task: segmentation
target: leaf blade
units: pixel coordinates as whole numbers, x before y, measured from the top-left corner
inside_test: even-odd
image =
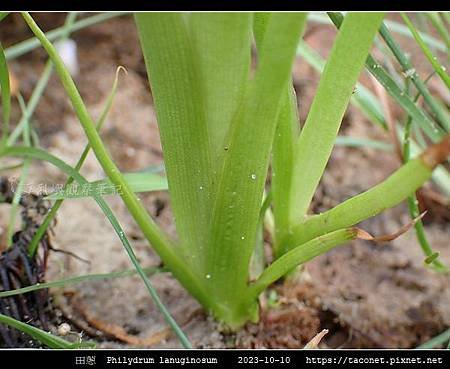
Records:
[[[202,270],[201,252],[198,248],[205,244],[205,239],[210,219],[207,215],[211,207],[210,203],[214,192],[212,166],[207,123],[203,106],[204,99],[199,79],[198,67],[184,14],[178,13],[137,13],[135,17],[154,100],[161,139],[172,207],[183,257],[193,266],[196,273]]]
[[[208,125],[208,131],[213,159],[216,167],[220,165],[223,154],[223,145],[231,124],[232,119],[243,96],[247,82],[250,68],[251,32],[252,13],[193,13],[188,16],[188,21],[199,77],[204,98],[203,105],[206,121]]]
[[[432,146],[419,156],[402,166],[384,181],[368,190],[345,201],[333,208],[321,214],[312,216],[292,227],[292,231],[285,240],[284,246],[285,250],[306,242],[318,236],[340,229],[352,226],[385,210],[398,204],[405,199],[431,177],[432,171],[450,153],[450,134],[443,141]]]
[[[255,78],[251,85],[245,102],[239,115],[233,124],[233,131],[225,157],[212,216],[212,228],[207,257],[210,287],[217,298],[229,302],[242,299],[242,294],[246,287],[250,257],[253,251],[259,214],[269,159],[269,154],[276,127],[276,120],[282,95],[290,76],[293,59],[305,16],[304,14],[290,13],[280,14],[274,13],[270,19],[263,43],[271,46],[270,52],[263,53]],[[235,268],[228,268],[231,264]]]
[[[294,167],[291,190],[291,199],[296,205],[291,207],[290,222],[298,221],[306,215],[310,202],[324,170],[332,150],[334,141],[340,126],[342,118],[352,95],[353,89],[364,65],[370,47],[383,18],[383,13],[349,13],[345,18],[338,34],[326,66],[323,73],[311,108],[295,148]]]
[[[257,280],[250,285],[250,294],[254,299],[271,284],[291,271],[297,266],[306,262],[326,252],[339,245],[341,245],[353,239],[357,238],[357,232],[354,228],[337,230],[318,237],[298,246],[294,247],[288,252],[278,258],[270,265],[266,268]]]

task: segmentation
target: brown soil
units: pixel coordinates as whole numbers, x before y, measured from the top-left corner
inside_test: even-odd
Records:
[[[334,250],[308,263],[299,280],[291,280],[272,286],[278,297],[277,305],[263,309],[260,324],[247,326],[236,334],[223,334],[217,323],[202,313],[200,307],[168,273],[154,275],[151,280],[169,309],[196,347],[302,347],[324,327],[331,330],[322,347],[414,347],[450,326],[450,306],[449,277],[437,274],[423,266],[424,259],[414,234],[410,232],[389,244],[379,245],[364,241],[357,241]],[[134,25],[130,17],[120,17],[75,33],[73,39],[77,42],[80,71],[76,81],[91,113],[97,118],[100,114],[118,65],[123,65],[129,73],[121,80],[116,98],[102,134],[121,170],[130,171],[161,164],[162,157],[156,120]],[[93,335],[101,347],[124,347],[124,343],[116,339],[117,335],[97,331],[106,324],[114,325],[112,332],[122,329],[121,334],[146,339],[155,337],[153,347],[179,347],[176,337],[164,330],[167,326],[138,277],[79,284],[55,293],[55,301],[74,329]],[[131,268],[131,264],[113,230],[96,204],[90,200],[72,200],[64,203],[58,215],[58,224],[55,228],[54,246],[75,253],[91,263],[84,263],[67,255],[51,254],[47,276],[48,280],[87,273],[108,272]],[[379,182],[398,167],[399,163],[392,154],[373,150],[336,147],[313,203],[314,211],[323,211]],[[57,78],[53,76],[34,116],[33,122],[43,146],[73,165],[83,150],[86,140]],[[149,247],[118,197],[108,197],[108,201],[130,238],[142,264],[146,266],[159,265],[159,259]],[[426,228],[430,241],[446,263],[450,264],[448,208],[432,207],[429,211]],[[20,83],[21,92],[28,98],[45,62],[45,54],[39,49],[11,62],[11,66]],[[373,234],[382,234],[394,231],[409,221],[406,206],[402,205],[360,225]],[[388,136],[369,122],[354,108],[350,107],[345,117],[341,133],[389,141]],[[175,233],[167,192],[141,195],[142,200],[156,220],[170,235]],[[300,90],[301,115],[304,119],[318,80],[318,74],[300,60],[295,67],[295,81]],[[308,42],[326,55],[334,32],[333,27],[314,26],[309,29],[306,36]],[[28,181],[35,183],[63,183],[64,177],[59,171],[44,164],[34,163]],[[19,19],[14,17],[2,24],[1,40],[10,45],[30,35]],[[89,179],[101,178],[104,174],[91,153],[81,172]],[[37,21],[47,29],[59,26],[65,18],[60,14],[38,14]],[[364,77],[365,85],[370,86],[370,80]],[[18,117],[19,109],[15,105],[14,114]],[[1,225],[8,219],[2,214]],[[440,211],[445,217],[434,217]]]

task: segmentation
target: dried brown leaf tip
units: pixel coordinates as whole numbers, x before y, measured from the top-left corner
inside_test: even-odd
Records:
[[[375,237],[370,234],[366,231],[359,228],[355,228],[356,232],[356,238],[378,242],[388,242],[393,240],[399,237],[406,232],[412,227],[421,219],[422,219],[426,212],[424,212],[407,224],[403,226],[397,231],[394,233]]]
[[[448,134],[443,140],[438,143],[434,144],[428,148],[425,152],[420,155],[421,159],[425,165],[431,169],[434,169],[438,165],[446,160],[450,155],[450,134]]]
[[[304,347],[304,349],[317,349],[319,344],[325,335],[328,334],[329,330],[327,329],[323,329],[323,330],[314,336]]]

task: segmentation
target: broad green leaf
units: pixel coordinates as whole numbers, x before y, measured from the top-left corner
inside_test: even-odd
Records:
[[[351,103],[361,110],[362,113],[366,115],[368,119],[386,129],[387,125],[383,115],[383,112],[379,102],[375,95],[367,88],[365,86],[358,82],[355,87],[354,92],[351,98]],[[300,56],[318,72],[322,74],[325,64],[325,60],[310,46],[304,42],[298,46],[297,54]]]
[[[214,188],[214,177],[208,132],[208,126],[203,105],[205,101],[200,80],[198,60],[189,33],[184,13],[137,13],[135,17],[153,96],[161,138],[172,206],[183,258],[192,266],[195,273],[202,273],[202,249],[207,241],[207,230],[209,226]]]
[[[265,50],[259,62],[255,77],[249,88],[248,94],[233,124],[231,137],[228,144],[212,215],[212,229],[207,251],[207,267],[204,278],[216,299],[227,302],[229,306],[242,299],[242,295],[245,294],[250,258],[254,248],[256,233],[264,186],[269,162],[269,156],[275,132],[280,104],[290,76],[295,51],[306,16],[300,13],[274,13],[269,21],[261,48]],[[234,311],[222,312],[232,324],[238,324],[236,314],[242,319],[242,315]],[[256,311],[249,313],[255,317]]]
[[[120,189],[116,186],[108,179],[98,180],[100,181],[89,182],[86,186],[81,186],[77,184],[71,184],[64,189],[55,193],[48,195],[46,198],[50,200],[69,199],[90,197],[94,195],[98,195],[102,196],[109,195],[114,195],[120,193]],[[140,172],[142,173],[124,173],[123,175],[133,192],[139,192],[160,191],[167,190],[168,186],[166,178],[153,173]]]
[[[295,148],[294,166],[290,198],[293,203],[290,209],[290,222],[298,222],[306,215],[309,205],[327,163],[344,114],[374,38],[383,18],[383,14],[377,13],[349,13],[344,19],[335,41],[323,73],[314,99],[307,118]]]
[[[251,48],[251,35],[252,13],[191,13],[188,17],[189,29],[195,57],[203,98],[203,107],[208,128],[208,134],[215,167],[220,166],[224,151],[224,142],[230,127],[232,119],[243,96],[247,82],[250,68]]]

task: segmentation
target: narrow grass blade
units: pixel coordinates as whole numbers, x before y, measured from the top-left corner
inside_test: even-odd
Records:
[[[153,300],[163,315],[169,325],[178,337],[185,348],[191,348],[192,346],[182,330],[177,324],[164,305],[152,285],[146,274],[143,270],[124,232],[108,205],[102,197],[94,195],[94,199],[110,222],[122,243],[130,259],[143,281]],[[54,156],[40,149],[27,147],[22,147],[9,147],[4,149],[0,152],[0,156],[19,156],[30,157],[42,160],[52,164],[68,175],[72,177],[81,185],[88,184],[87,180],[71,167],[61,160]],[[183,268],[184,264],[179,266]],[[174,261],[173,257],[170,262]],[[175,270],[174,274],[179,271]],[[166,264],[170,267],[169,263]]]
[[[28,251],[30,256],[34,255],[41,239],[52,222],[63,202],[63,198],[61,198],[56,201],[47,215],[33,236],[28,246]],[[121,67],[117,68],[115,78],[110,93],[107,98],[106,102],[97,124],[96,129],[99,131],[102,127],[110,110],[117,90],[119,74],[122,69]],[[91,148],[89,142],[85,147],[75,167],[75,171],[79,172]],[[73,182],[73,178],[69,176],[61,192],[67,193],[67,187]],[[89,193],[89,185],[83,187]]]
[[[369,54],[366,61],[366,67],[370,72],[383,86],[386,90],[395,100],[414,120],[423,130],[433,142],[437,142],[444,137],[445,133],[423,110],[418,108],[413,101],[397,84],[394,80],[376,60]],[[341,26],[343,18],[342,14],[338,13],[328,13],[331,19],[338,29]]]
[[[135,17],[154,100],[163,149],[165,153],[165,163],[173,212],[183,258],[195,267],[195,272],[203,273],[202,248],[206,243],[207,231],[209,227],[211,203],[215,189],[212,161],[208,131],[208,126],[203,105],[206,101],[203,95],[198,62],[184,14],[178,13],[137,13]]]
[[[126,236],[111,210],[104,200],[100,197],[96,196],[94,198],[101,208],[115,230],[122,242],[130,259],[144,283],[155,304],[162,314],[167,323],[175,333],[183,347],[189,349],[193,347],[191,343],[186,335],[176,322],[161,300],[157,292],[151,283],[145,272],[143,270]]]
[[[429,265],[438,272],[448,272],[448,269],[441,260],[438,259],[439,254],[435,253],[432,248],[427,239],[423,223],[419,218],[415,225],[416,235],[423,252],[426,258],[425,264]],[[405,124],[402,148],[402,154],[404,163],[407,163],[411,157],[411,137],[410,137],[412,122],[412,118],[408,117]],[[419,217],[420,212],[416,194],[414,193],[407,199],[411,219],[415,219]],[[415,102],[419,97],[418,93],[415,98]],[[433,260],[429,260],[429,258],[433,258]]]
[[[188,26],[194,51],[203,97],[203,108],[205,112],[205,118],[208,125],[208,131],[214,167],[219,167],[224,154],[224,142],[233,117],[244,94],[248,79],[250,65],[252,13],[227,13],[193,13],[188,16]]]
[[[32,116],[42,96],[50,78],[53,70],[52,62],[48,61],[32,93],[27,105],[27,110],[29,115]],[[9,146],[15,144],[21,135],[26,124],[25,117],[22,115],[21,119],[9,136],[7,140],[7,145]]]
[[[360,148],[370,148],[383,151],[392,152],[393,150],[392,145],[382,141],[363,138],[362,137],[344,136],[337,136],[335,143],[335,145],[340,146]]]
[[[250,258],[254,248],[258,221],[264,187],[269,161],[269,156],[275,132],[280,104],[289,79],[296,48],[304,22],[304,13],[274,13],[270,18],[261,48],[267,51],[261,55],[255,77],[252,81],[244,103],[234,121],[223,165],[212,215],[211,237],[208,243],[207,266],[205,278],[206,283],[218,300],[223,300],[230,304],[241,300],[246,288]],[[235,319],[245,319],[243,312],[223,311],[231,325],[244,323]],[[256,311],[248,312],[255,319]]]
[[[450,34],[446,26],[441,18],[437,12],[428,12],[430,13],[426,13],[426,15],[440,35],[443,40],[444,41],[447,48],[447,55],[450,51]],[[423,36],[421,36],[424,42]]]
[[[20,200],[27,178],[29,172],[30,160],[29,158],[25,158],[22,168],[21,174],[16,188],[15,189],[10,211],[9,220],[7,228],[7,247],[11,247],[12,243],[13,234],[15,230],[16,220],[17,213]],[[20,94],[18,98],[22,111],[22,115],[24,118],[25,124],[25,128],[23,133],[24,141],[25,145],[30,146],[31,142],[30,135],[30,117],[22,97]]]
[[[87,342],[81,343],[72,343],[63,339],[59,337],[46,332],[42,330],[17,320],[5,315],[0,314],[0,323],[5,324],[13,328],[15,328],[27,334],[38,341],[50,348],[55,349],[63,349],[86,348],[94,348],[96,344]]]
[[[448,113],[444,107],[432,96],[424,82],[420,78],[417,72],[416,72],[408,58],[397,43],[393,38],[385,25],[383,24],[380,29],[380,34],[402,67],[404,75],[412,82],[423,97],[438,120],[447,131],[450,131],[450,118]]]
[[[113,12],[109,13],[104,13],[98,14],[79,20],[72,25],[68,31],[71,33],[100,23],[108,20],[114,18],[129,14],[129,12]],[[27,39],[5,49],[6,60],[14,59],[27,53],[37,48],[41,45],[40,41],[35,37]],[[49,41],[54,41],[61,37],[66,31],[65,27],[63,26],[45,33],[45,34]]]
[[[449,90],[450,88],[450,76],[446,72],[445,68],[441,65],[428,47],[424,42],[420,35],[406,14],[402,13],[402,17],[404,21],[410,30],[415,40],[422,50],[423,53],[427,58],[430,63],[433,67],[436,73],[441,79]]]
[[[425,261],[425,265],[432,267],[436,271],[442,273],[448,273],[450,270],[439,258],[438,260],[439,254],[434,251],[428,241],[423,223],[420,219],[415,225],[416,235],[423,252],[426,258]],[[407,200],[411,218],[416,218],[419,214],[419,208],[416,196],[414,194],[407,199]]]
[[[94,194],[103,196],[108,195],[114,195],[120,193],[120,188],[111,183],[112,182],[108,179],[90,182],[85,186],[80,186],[77,184],[71,184],[64,189],[55,193],[48,195],[45,199],[53,200],[74,199],[78,198],[79,199],[93,196]],[[153,173],[139,172],[137,173],[124,173],[123,176],[128,183],[132,191],[137,193],[141,192],[160,191],[168,190],[168,186],[166,178]]]
[[[30,121],[39,101],[42,96],[50,78],[53,68],[51,61],[49,60],[46,64],[44,71],[37,84],[26,107],[24,106],[24,102],[20,94],[19,97],[19,102],[22,108],[22,116],[20,121],[16,128],[8,138],[8,145],[13,144],[22,132],[24,136],[24,141],[27,146],[30,146],[31,142],[31,132]],[[52,208],[44,221],[40,226],[28,245],[29,255],[33,256],[38,246],[40,240],[57,211],[58,206]],[[69,36],[70,28],[75,21],[77,16],[77,12],[72,12],[67,15],[63,28],[63,31],[61,35],[60,41],[64,41]],[[20,191],[16,191],[11,211],[11,221],[8,228],[8,239],[10,245],[15,219],[15,215],[21,190]],[[24,161],[23,175],[28,170],[29,160],[27,157]],[[22,178],[19,184],[19,189],[22,182]]]
[[[0,298],[8,297],[28,293],[42,289],[57,288],[63,288],[67,286],[86,282],[90,282],[99,280],[103,280],[121,278],[133,276],[139,273],[134,269],[133,269],[116,272],[97,274],[90,274],[73,277],[70,277],[49,282],[41,283],[17,289],[2,291],[0,293]],[[163,268],[154,267],[142,268],[142,270],[147,274],[152,275],[156,273],[166,272],[167,270]]]
[[[399,22],[386,19],[384,23],[390,31],[399,35],[407,37],[412,39],[412,36],[408,28],[403,24]],[[438,39],[426,33],[420,32],[419,33],[428,46],[442,52],[446,52],[446,45]],[[311,13],[310,20],[317,23],[324,24],[330,24],[330,19],[325,14],[321,13]]]
[[[23,163],[22,169],[17,186],[14,190],[14,195],[9,214],[9,220],[7,228],[7,248],[12,247],[12,241],[13,235],[15,231],[16,220],[20,199],[22,195],[25,186],[25,182],[28,176],[30,163],[30,159],[25,159]]]
[[[290,209],[290,222],[298,222],[306,215],[309,205],[327,163],[344,114],[374,38],[383,18],[383,14],[377,13],[349,13],[345,18],[333,46],[331,53],[324,70],[313,102],[299,139],[296,143],[293,174],[290,198],[294,205]]]
[[[285,251],[319,236],[336,230],[352,226],[398,204],[409,196],[426,181],[430,178],[433,169],[450,154],[450,134],[441,143],[433,145],[417,158],[410,161],[404,165],[383,182],[360,194],[345,201],[339,205],[319,215],[315,215],[296,225],[283,244]]]
[[[53,67],[52,62],[48,60],[44,69],[35,87],[34,88],[26,108],[27,116],[31,119],[38,104],[44,92],[53,71]],[[7,142],[8,146],[14,145],[22,133],[27,123],[26,117],[23,113],[19,122],[13,131],[9,136]],[[63,41],[69,36],[70,32],[70,27],[74,22],[77,16],[77,12],[72,12],[67,15],[64,25],[61,29],[61,37],[58,41]]]
[[[1,143],[3,147],[6,143],[9,131],[9,126],[11,103],[11,98],[10,83],[9,72],[3,48],[0,43],[0,86],[2,106],[2,118],[3,122],[2,129],[2,139]]]

